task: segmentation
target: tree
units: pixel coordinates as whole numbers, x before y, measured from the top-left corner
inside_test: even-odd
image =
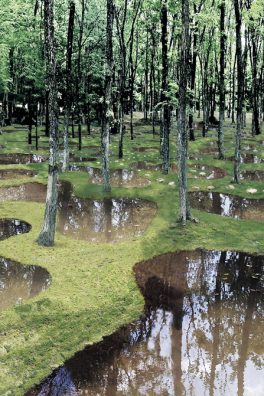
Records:
[[[105,75],[104,92],[102,122],[102,168],[104,188],[105,193],[111,191],[110,181],[109,162],[109,151],[110,129],[110,123],[113,118],[112,103],[112,87],[113,65],[113,44],[112,40],[113,32],[114,6],[112,0],[107,0],[107,22],[106,33],[105,62]]]
[[[54,0],[44,0],[44,27],[45,47],[46,69],[46,81],[49,94],[48,103],[50,134],[49,141],[50,153],[48,179],[46,205],[43,225],[39,236],[37,240],[38,244],[44,246],[53,246],[54,244],[56,220],[58,193],[58,152],[59,146],[58,123],[58,106],[57,101],[58,96],[56,80],[56,63],[54,41]]]
[[[241,6],[241,0],[234,0],[234,4],[236,24],[236,45],[237,67],[237,123],[236,130],[235,149],[234,172],[234,182],[239,184],[240,178],[240,173],[241,151],[241,144],[242,122],[243,113],[244,91],[244,82],[243,61],[242,50],[241,27],[242,23]]]
[[[169,76],[168,63],[168,15],[167,0],[162,0],[161,9],[161,26],[162,32],[161,36],[162,54],[162,85],[161,90],[162,116],[161,139],[161,146],[162,162],[163,160],[162,167],[163,173],[168,173],[169,165],[169,145],[170,123],[170,110],[168,100],[168,80]]]
[[[66,87],[64,104],[65,108],[64,123],[64,135],[63,133],[64,147],[63,160],[62,171],[66,171],[68,167],[69,159],[69,123],[71,110],[72,100],[72,64],[73,42],[74,26],[75,6],[75,2],[70,0],[69,11],[69,19],[68,26],[67,43],[66,66]]]
[[[223,128],[225,109],[225,58],[226,44],[225,21],[225,0],[222,0],[220,7],[220,66],[219,89],[219,116],[218,139],[218,144],[219,158],[220,160],[224,159],[224,133]]]
[[[179,76],[179,95],[178,118],[178,166],[179,188],[180,210],[180,221],[184,226],[187,220],[191,218],[187,192],[187,178],[186,171],[187,149],[187,92],[189,57],[190,47],[189,24],[189,0],[182,0],[182,29],[180,51],[180,59],[179,63],[180,67]]]

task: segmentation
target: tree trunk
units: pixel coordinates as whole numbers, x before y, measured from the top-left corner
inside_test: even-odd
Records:
[[[196,20],[193,36],[193,52],[191,65],[190,86],[191,91],[190,100],[190,104],[189,125],[190,140],[195,142],[194,128],[193,121],[193,117],[195,109],[194,110],[195,100],[194,102],[195,94],[194,95],[195,87],[196,71],[197,55],[197,22]],[[195,14],[197,12],[196,7],[196,5],[194,5],[194,10]]]
[[[258,58],[258,54],[256,42],[256,32],[254,28],[251,28],[251,59],[252,81],[252,135],[259,135],[260,133],[259,113],[258,92],[258,75],[257,70]]]
[[[162,33],[161,37],[162,51],[162,90],[161,94],[162,110],[162,126],[161,130],[162,134],[161,139],[162,169],[163,173],[167,174],[169,167],[169,144],[170,122],[170,112],[168,100],[168,37],[168,19],[167,0],[162,0],[161,17],[161,23]]]
[[[64,100],[65,106],[64,126],[63,137],[63,147],[64,145],[63,158],[62,170],[64,173],[67,169],[69,164],[69,128],[71,108],[72,92],[72,62],[73,40],[74,24],[75,8],[75,4],[73,0],[70,3],[69,19],[68,26],[67,47],[66,70],[66,83],[65,102]]]
[[[242,125],[243,107],[244,85],[243,61],[242,52],[241,28],[242,20],[239,0],[234,0],[234,4],[236,21],[236,43],[237,65],[237,125],[236,130],[235,149],[234,172],[234,182],[239,184],[240,178],[240,173],[241,151],[241,141]]]
[[[224,132],[223,128],[225,113],[225,52],[226,46],[225,23],[225,0],[222,0],[220,7],[220,66],[219,89],[219,116],[218,139],[218,158],[222,161],[224,158]]]
[[[49,93],[48,104],[50,134],[49,141],[50,149],[49,168],[47,192],[46,204],[44,220],[40,234],[37,241],[39,245],[46,246],[53,246],[54,244],[56,220],[58,193],[58,151],[59,147],[58,126],[58,113],[56,75],[56,65],[54,43],[54,0],[44,0],[44,25],[45,47],[47,85]]]
[[[113,28],[114,8],[113,4],[113,0],[107,0],[107,27],[106,31],[107,35],[106,41],[105,60],[105,86],[104,84],[105,93],[103,106],[102,123],[102,167],[103,181],[104,185],[103,187],[105,192],[110,192],[111,190],[110,182],[109,161],[109,146],[110,128],[110,124],[112,108],[112,85],[113,63],[113,46],[112,42]]]
[[[182,0],[182,31],[181,40],[180,59],[179,66],[180,64],[179,77],[179,98],[178,121],[178,166],[179,188],[180,210],[180,221],[185,226],[187,219],[190,219],[190,211],[187,192],[187,172],[186,168],[187,160],[187,118],[186,114],[187,106],[187,93],[188,71],[190,42],[189,35],[189,0]]]

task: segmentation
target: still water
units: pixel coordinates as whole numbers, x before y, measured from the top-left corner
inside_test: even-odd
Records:
[[[1,257],[0,258],[0,311],[12,305],[18,304],[25,300],[26,300],[35,296],[45,289],[50,285],[51,279],[48,271],[38,266],[32,266],[23,265],[17,262]]]
[[[140,319],[122,328],[101,342],[78,353],[62,367],[58,369],[38,387],[28,392],[27,396],[80,396],[84,395],[99,396],[132,395],[207,396],[263,396],[264,376],[263,317],[264,312],[263,293],[264,278],[263,273],[264,257],[235,252],[198,251],[186,251],[166,254],[138,264],[135,268],[135,273],[138,284],[145,298],[145,312]]]
[[[190,203],[193,208],[206,211],[206,212],[218,214],[224,216],[229,216],[240,219],[244,219],[260,221],[264,221],[264,199],[250,199],[244,198],[237,196],[215,192],[190,192],[189,195]]]
[[[134,198],[119,198],[91,199],[79,198],[74,195],[72,184],[68,182],[61,182],[59,189],[58,219],[57,224],[58,231],[74,239],[91,241],[96,242],[117,242],[125,239],[142,235],[150,224],[156,213],[157,209],[156,204],[150,201]],[[31,201],[44,203],[46,198],[46,185],[34,182],[17,186],[0,188],[0,202],[9,201]]]

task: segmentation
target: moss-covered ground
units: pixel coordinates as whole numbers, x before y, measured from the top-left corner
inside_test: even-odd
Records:
[[[73,240],[57,233],[55,248],[41,248],[35,242],[43,219],[44,205],[31,202],[8,202],[0,203],[0,218],[13,217],[29,222],[32,226],[32,231],[27,234],[16,236],[0,242],[0,255],[22,263],[44,266],[52,275],[52,284],[47,290],[34,298],[0,313],[0,395],[23,395],[26,390],[38,383],[56,367],[60,365],[77,351],[111,333],[121,325],[130,322],[139,316],[143,309],[144,301],[137,287],[132,271],[135,263],[165,252],[202,247],[209,249],[236,250],[260,253],[264,253],[264,225],[254,221],[232,219],[193,210],[193,216],[199,220],[198,224],[189,223],[185,228],[176,223],[178,211],[177,174],[164,175],[159,172],[143,171],[139,173],[151,180],[151,185],[143,188],[113,188],[111,195],[115,197],[139,197],[155,201],[158,206],[158,213],[143,236],[112,244],[99,244]],[[217,166],[226,170],[228,174],[225,178],[216,180],[188,179],[189,191],[207,190],[214,186],[214,190],[252,198],[264,198],[264,183],[258,182],[242,181],[240,185],[231,184],[233,166],[231,161],[221,161],[214,159],[213,155],[200,153],[201,148],[216,140],[216,131],[211,131],[206,139],[200,137],[189,145],[190,154],[198,155],[202,164]],[[126,168],[138,160],[144,160],[155,163],[161,162],[157,153],[135,153],[132,148],[136,146],[159,146],[159,136],[152,138],[150,126],[140,125],[136,127],[137,138],[131,143],[128,132],[125,140],[124,159],[120,161],[117,157],[117,138],[113,138],[111,164],[111,168]],[[60,177],[72,182],[76,195],[87,198],[104,196],[101,186],[91,184],[87,174],[82,172],[68,172]],[[18,153],[31,152],[26,140],[26,130],[0,135],[0,144],[7,146],[1,151]],[[41,164],[0,166],[3,168],[30,168],[39,172],[33,181],[46,182],[47,164]],[[226,156],[233,155],[232,138],[235,130],[226,128]],[[31,182],[32,178],[27,177],[19,180],[0,180],[0,187]],[[264,148],[261,135],[254,139],[258,157],[264,157]],[[84,144],[99,144],[99,133],[94,130],[93,137],[84,137]],[[171,158],[176,161],[175,130],[172,134]],[[264,169],[264,164],[243,164],[242,169]],[[246,191],[250,188],[258,189],[254,195]],[[82,155],[90,154],[89,149],[83,149]],[[249,140],[244,139],[245,143],[253,143],[248,134]],[[89,165],[101,166],[99,161]],[[189,161],[190,166],[196,161]],[[168,184],[175,180],[175,185]],[[47,139],[42,137],[43,143]]]

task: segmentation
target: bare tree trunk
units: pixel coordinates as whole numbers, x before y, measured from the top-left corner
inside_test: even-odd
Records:
[[[242,54],[242,50],[241,29],[242,19],[240,5],[240,0],[234,0],[234,4],[236,21],[236,43],[237,65],[237,125],[236,130],[235,149],[234,172],[234,182],[239,184],[240,178],[240,173],[241,151],[241,144],[242,122],[243,111],[244,83],[243,61]]]
[[[187,188],[187,177],[186,173],[187,159],[187,116],[186,112],[187,108],[187,94],[188,72],[190,44],[189,31],[189,0],[182,0],[182,29],[181,42],[179,79],[179,98],[178,121],[178,167],[179,187],[180,209],[180,222],[185,226],[187,219],[190,219],[190,209],[188,201]]]
[[[169,167],[169,144],[170,122],[170,112],[168,100],[168,37],[168,17],[167,0],[162,0],[161,17],[161,23],[162,33],[161,37],[162,49],[162,94],[161,92],[162,112],[161,145],[162,163],[162,169],[163,173],[167,174]]]
[[[59,147],[58,128],[58,113],[56,75],[56,64],[54,44],[54,0],[44,0],[44,24],[45,46],[47,84],[49,93],[48,104],[50,134],[49,141],[50,151],[48,180],[46,204],[44,220],[40,234],[37,240],[38,244],[44,246],[53,246],[54,244],[56,220],[58,193],[58,151]]]
[[[225,54],[226,46],[225,23],[225,0],[222,0],[220,7],[220,67],[219,90],[219,103],[220,101],[219,110],[219,116],[218,139],[218,157],[220,160],[224,159],[224,130],[223,128],[225,112]]]
[[[107,0],[107,27],[106,31],[107,37],[106,41],[105,64],[105,93],[103,106],[102,123],[102,169],[104,188],[103,186],[105,192],[110,192],[111,190],[110,182],[109,161],[109,146],[110,128],[110,124],[112,108],[112,85],[113,63],[113,45],[112,43],[113,27],[114,9],[113,0]]]
[[[64,173],[67,169],[69,164],[69,128],[71,108],[72,92],[72,59],[73,41],[74,23],[75,9],[75,5],[74,1],[70,1],[70,9],[68,27],[67,48],[66,71],[66,82],[65,105],[64,127],[63,138],[63,146],[64,144],[63,159],[62,170]]]

